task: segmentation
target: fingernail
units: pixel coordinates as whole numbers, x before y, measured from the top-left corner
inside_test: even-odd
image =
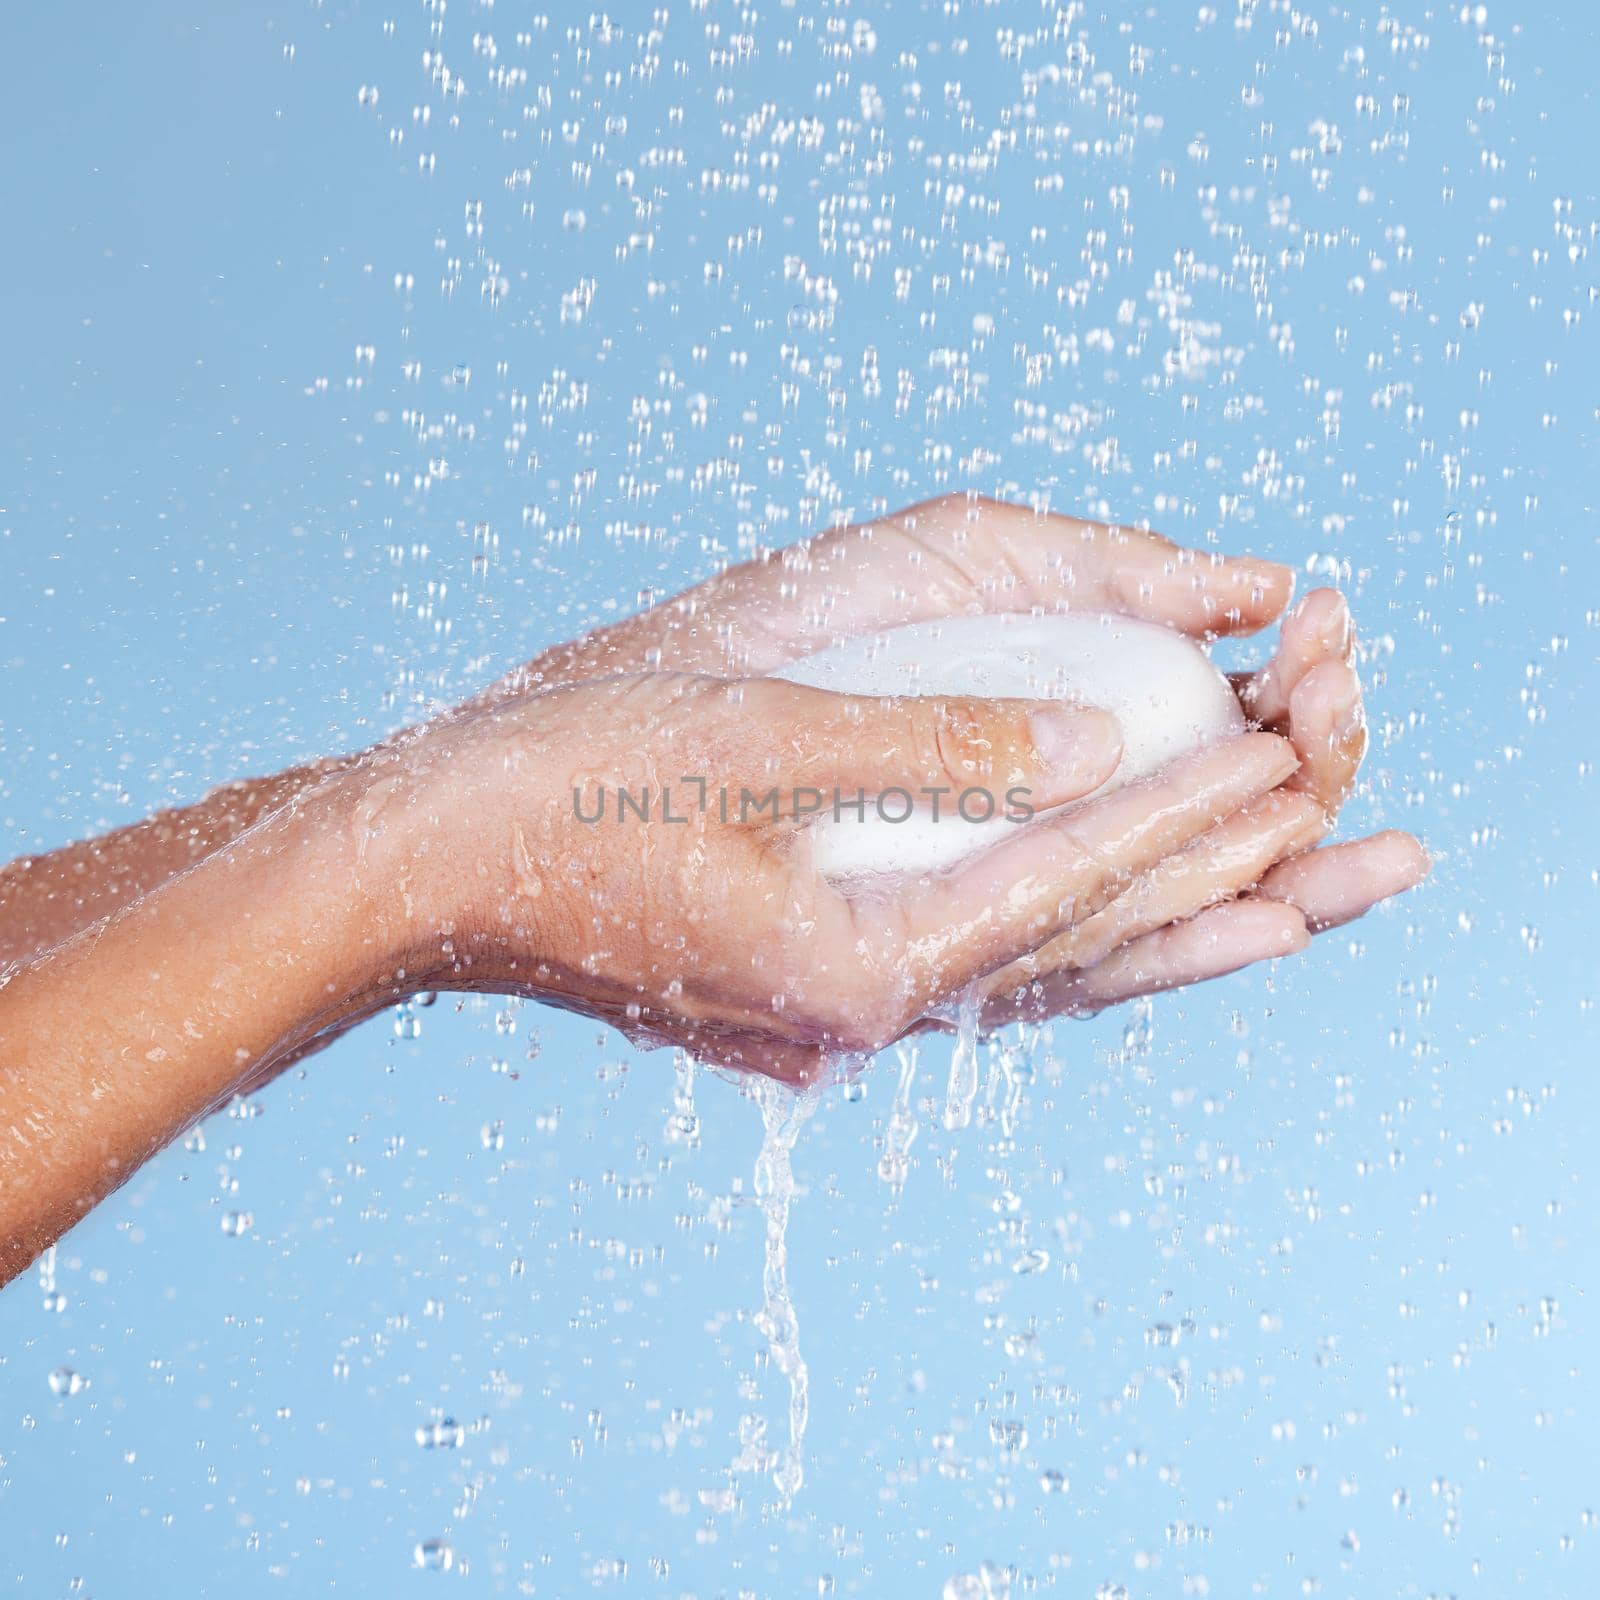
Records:
[[[1336,738],[1342,741],[1364,733],[1366,724],[1364,707],[1357,683],[1336,708],[1333,719]]]
[[[1414,886],[1430,875],[1435,864],[1436,858],[1421,841],[1408,834],[1399,834],[1400,838],[1408,842],[1412,849],[1413,858],[1409,869],[1405,874],[1408,886]]]
[[[1252,564],[1255,581],[1266,589],[1281,585],[1285,606],[1293,598],[1297,573],[1292,567],[1274,562],[1257,561]]]
[[[1319,631],[1322,641],[1329,650],[1342,659],[1349,657],[1353,644],[1353,625],[1348,605],[1342,595],[1337,595]]]
[[[1120,759],[1122,740],[1120,726],[1112,714],[1096,708],[1073,708],[1053,706],[1033,711],[1030,720],[1031,735],[1039,756],[1050,769],[1066,772],[1080,772],[1110,766]]]

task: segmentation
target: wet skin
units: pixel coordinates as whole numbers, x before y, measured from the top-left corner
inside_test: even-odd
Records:
[[[1203,638],[1257,632],[1285,612],[1293,582],[1285,567],[1183,550],[1156,535],[952,496],[764,556],[628,620],[542,654],[467,703],[362,752],[227,786],[194,806],[0,870],[0,1281],[9,1278],[186,1126],[376,1011],[421,988],[521,993],[607,1019],[642,1042],[678,1044],[704,1059],[805,1083],[841,1054],[861,1055],[938,1020],[975,985],[987,1024],[1095,1009],[1285,954],[1421,879],[1428,862],[1416,840],[1399,832],[1314,850],[1356,782],[1367,738],[1347,607],[1332,590],[1312,592],[1285,617],[1273,661],[1237,685],[1257,731],[1208,750],[893,895],[842,889],[811,869],[803,826],[791,816],[731,820],[699,812],[685,826],[585,827],[572,815],[572,787],[593,780],[656,788],[691,772],[734,788],[1028,785],[1043,805],[1091,793],[1116,766],[1119,735],[1103,713],[1021,701],[861,698],[776,682],[760,675],[843,637],[937,616],[1005,611],[1120,610]]]

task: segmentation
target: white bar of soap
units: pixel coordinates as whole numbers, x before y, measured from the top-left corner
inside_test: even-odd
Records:
[[[1194,640],[1161,626],[1110,613],[1076,612],[1051,618],[999,613],[915,623],[846,641],[779,669],[773,676],[838,692],[871,695],[963,695],[1060,699],[1106,709],[1119,720],[1125,745],[1121,765],[1095,796],[1148,776],[1192,749],[1245,730],[1241,707],[1228,681]],[[1002,817],[972,823],[955,814],[955,796],[941,797],[939,820],[922,808],[902,822],[882,820],[869,799],[865,822],[847,810],[838,820],[825,814],[812,824],[813,861],[826,876],[836,880],[882,875],[916,875],[943,870],[1019,828]],[[903,808],[890,798],[885,808],[894,816]]]

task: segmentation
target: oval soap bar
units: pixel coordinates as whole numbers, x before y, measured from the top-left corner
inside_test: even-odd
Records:
[[[1150,775],[1177,757],[1205,743],[1245,731],[1243,714],[1231,686],[1202,648],[1186,636],[1154,624],[1111,613],[1078,612],[1052,617],[997,613],[916,623],[846,641],[779,669],[773,676],[838,692],[873,695],[964,695],[1060,699],[1105,709],[1119,719],[1125,749],[1118,769],[1095,795]],[[953,796],[943,801],[938,821],[921,809],[903,821],[884,821],[869,804],[865,822],[846,812],[837,820],[825,815],[813,824],[814,861],[830,879],[939,872],[1020,826],[1001,817],[972,823],[955,814]]]

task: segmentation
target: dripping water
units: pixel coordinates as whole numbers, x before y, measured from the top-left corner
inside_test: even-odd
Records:
[[[772,1466],[772,1479],[784,1504],[791,1502],[804,1479],[803,1446],[809,1414],[809,1373],[799,1347],[797,1318],[788,1283],[786,1234],[794,1189],[792,1154],[799,1131],[815,1112],[821,1096],[817,1088],[800,1094],[774,1079],[760,1078],[754,1082],[754,1094],[762,1113],[764,1138],[755,1166],[754,1189],[765,1219],[765,1250],[763,1274],[763,1305],[755,1320],[768,1345],[771,1362],[788,1381],[788,1444],[767,1457]]]
[[[981,1000],[975,985],[962,994],[957,1011],[957,1038],[951,1057],[943,1122],[946,1130],[953,1131],[970,1126],[979,1086],[979,1028]]]
[[[918,1053],[915,1045],[902,1044],[895,1047],[899,1063],[898,1082],[885,1133],[885,1149],[878,1166],[879,1175],[896,1198],[901,1193],[908,1173],[910,1150],[919,1130],[912,1099],[918,1063]]]

